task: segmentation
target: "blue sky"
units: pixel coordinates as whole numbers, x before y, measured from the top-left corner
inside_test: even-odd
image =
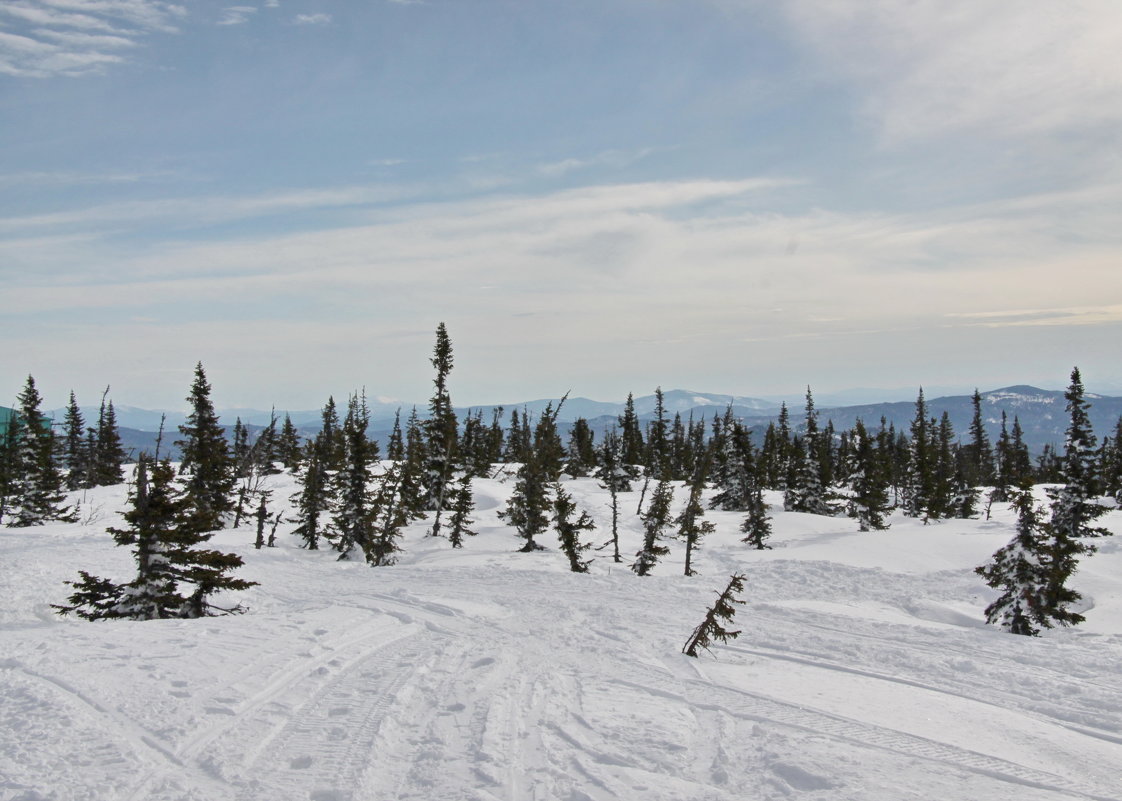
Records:
[[[30,372],[54,406],[72,389],[92,404],[107,383],[119,404],[181,408],[195,362],[204,362],[219,405],[310,409],[363,385],[373,395],[423,401],[430,394],[433,330],[445,321],[457,355],[450,385],[457,403],[507,402],[572,393],[607,400],[666,386],[758,396],[863,387],[994,387],[1023,382],[1060,387],[1077,363],[1089,387],[1122,393],[1118,354],[1122,321],[1122,6],[1114,0],[1043,1],[889,0],[598,0],[271,1],[240,4],[138,0],[10,0],[0,5],[0,317],[0,398],[13,398]]]

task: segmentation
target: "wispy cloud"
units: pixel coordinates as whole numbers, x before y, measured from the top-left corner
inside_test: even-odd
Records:
[[[551,177],[558,177],[571,172],[600,167],[622,168],[639,161],[655,152],[655,148],[644,148],[631,151],[612,150],[604,151],[588,157],[573,157],[539,165],[537,169],[543,175]]]
[[[1083,326],[1122,323],[1122,304],[1101,306],[1089,306],[1024,310],[1006,310],[951,314],[947,317],[963,319],[967,324],[988,328],[1052,326]]]
[[[218,25],[229,26],[245,24],[259,10],[253,6],[230,6],[222,9],[222,14],[217,23]]]
[[[292,21],[294,25],[325,25],[331,23],[333,17],[329,14],[323,13],[316,13],[314,14],[297,14]]]
[[[176,23],[186,15],[185,7],[158,0],[14,0],[0,4],[0,25],[6,18],[15,30],[0,32],[0,73],[18,77],[45,78],[60,76],[72,77],[103,72],[108,66],[122,63],[125,59],[119,52],[136,46],[145,37],[156,32],[172,33],[177,31]]]
[[[840,0],[826,4],[811,0],[798,0],[783,6],[797,33],[820,55],[830,73],[856,83],[865,117],[874,122],[889,141],[924,139],[956,132],[1020,136],[1089,129],[1122,122],[1122,70],[1118,69],[1119,43],[1122,39],[1122,6],[1114,0],[1073,0],[1060,7],[1050,0],[1024,0],[1014,3],[980,3],[973,0],[916,0],[907,4],[885,0]]]

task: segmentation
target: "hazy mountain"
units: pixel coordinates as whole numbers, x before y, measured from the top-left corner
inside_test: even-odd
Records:
[[[1014,417],[1019,417],[1028,446],[1036,454],[1048,443],[1062,448],[1067,420],[1063,392],[1019,385],[983,392],[983,415],[992,442],[1000,432],[1001,414],[1004,410],[1011,428]],[[670,390],[663,393],[667,416],[710,420],[732,406],[733,414],[746,424],[760,430],[778,418],[779,408],[773,400],[684,390]],[[115,405],[122,438],[127,452],[153,451],[161,418],[165,416],[165,433],[161,451],[174,454],[174,442],[186,414]],[[849,429],[860,418],[868,426],[878,426],[882,417],[905,433],[915,414],[915,403],[913,399],[848,405],[833,405],[816,398],[821,425],[831,420],[837,430]],[[558,417],[563,433],[576,418],[586,418],[596,432],[611,426],[624,409],[625,401],[605,402],[579,397],[566,399]],[[926,397],[930,415],[939,418],[947,410],[958,437],[965,438],[972,416],[971,394]],[[1122,413],[1122,397],[1086,393],[1091,405],[1089,415],[1098,437],[1109,435]],[[396,401],[378,398],[368,400],[371,410],[371,436],[383,443],[391,431],[395,414],[400,408],[403,422],[413,407]],[[218,412],[229,431],[239,416],[253,437],[270,419],[270,410],[228,409]],[[549,403],[556,407],[560,399],[541,399],[501,405],[503,425],[507,424],[512,410],[538,417]],[[311,436],[320,428],[321,410],[317,409],[287,412],[302,435]],[[644,422],[652,419],[656,401],[654,394],[634,398],[636,412]],[[460,420],[470,413],[481,412],[488,422],[499,404],[456,408]],[[788,404],[793,427],[801,426],[804,416],[802,402]],[[96,424],[98,407],[82,408],[88,426]],[[64,409],[53,410],[56,422],[64,418]],[[340,417],[345,413],[345,400],[338,400]],[[420,404],[417,410],[423,417],[428,409]],[[283,420],[285,411],[277,411],[278,420]]]

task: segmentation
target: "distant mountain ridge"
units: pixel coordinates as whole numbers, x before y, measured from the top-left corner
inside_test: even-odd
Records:
[[[1064,393],[1025,385],[1017,385],[982,392],[983,414],[990,441],[995,441],[1000,431],[1001,415],[1004,410],[1011,428],[1014,417],[1019,418],[1029,449],[1038,454],[1048,444],[1062,448],[1067,421]],[[760,431],[779,418],[780,406],[777,402],[758,398],[675,389],[663,392],[667,416],[710,420],[731,406],[733,414],[747,426]],[[182,412],[169,412],[114,405],[126,450],[152,450],[162,416],[165,420],[164,449],[169,452],[186,415]],[[915,413],[915,400],[818,408],[820,426],[831,420],[838,431],[850,429],[859,418],[869,427],[878,427],[882,419],[906,433]],[[587,420],[596,432],[611,426],[624,409],[626,402],[603,402],[575,396],[564,401],[558,418],[564,430],[579,417]],[[965,438],[973,414],[971,395],[952,395],[926,399],[929,415],[939,418],[946,410],[959,438]],[[1122,413],[1122,397],[1086,393],[1090,418],[1097,437],[1109,436]],[[469,413],[481,413],[488,422],[496,409],[503,408],[502,420],[507,423],[512,409],[538,417],[548,405],[558,406],[559,398],[455,408],[461,420]],[[414,405],[382,400],[370,400],[372,437],[384,441],[392,428],[395,412],[407,417]],[[231,428],[238,417],[252,433],[269,423],[270,411],[251,409],[228,409],[219,411],[222,423]],[[287,412],[296,426],[305,437],[320,429],[321,409]],[[642,421],[652,420],[657,400],[653,394],[633,398],[636,413]],[[802,427],[805,415],[802,404],[788,406],[792,428]],[[97,421],[98,407],[82,407],[87,424]],[[66,410],[53,410],[55,421],[62,421]],[[418,413],[423,417],[428,409],[418,404]],[[278,409],[277,418],[282,421],[286,412]],[[338,412],[345,413],[345,403]]]

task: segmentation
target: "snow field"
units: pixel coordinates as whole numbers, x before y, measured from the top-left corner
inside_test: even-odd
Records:
[[[783,513],[779,496],[771,493],[774,550],[754,552],[739,542],[738,513],[708,512],[718,527],[694,557],[700,576],[683,578],[681,544],[643,580],[626,569],[641,541],[635,492],[621,496],[623,565],[601,549],[589,575],[571,574],[554,538],[541,538],[550,551],[520,555],[515,534],[496,518],[514,483],[508,478],[475,481],[477,533],[457,552],[420,522],[407,532],[400,564],[386,569],[336,561],[333,551],[303,552],[282,525],[276,549],[253,550],[253,526],[219,532],[212,543],[247,560],[239,575],[261,584],[237,596],[248,614],[204,620],[90,623],[53,616],[79,569],[120,580],[132,575],[131,555],[104,533],[124,504],[126,487],[92,490],[81,505],[88,522],[0,532],[0,799],[77,801],[378,800],[550,801],[807,799],[813,801],[1122,799],[1122,554],[1112,539],[1082,564],[1073,584],[1087,597],[1086,624],[1033,639],[1007,635],[981,622],[991,592],[971,570],[1011,537],[1013,517],[1001,506],[990,520],[921,522],[894,515],[890,531],[859,533],[853,520]],[[735,624],[742,636],[696,661],[678,651],[731,572],[748,575]],[[565,486],[597,522],[596,544],[608,539],[608,494],[583,478]],[[273,477],[278,502],[296,490],[291,476]],[[1122,534],[1122,512],[1113,511],[1105,524]]]

